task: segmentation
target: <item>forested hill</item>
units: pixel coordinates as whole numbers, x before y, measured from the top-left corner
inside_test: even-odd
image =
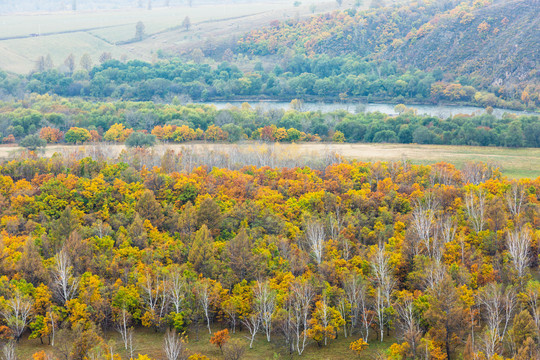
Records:
[[[442,70],[445,81],[457,81],[464,85],[470,85],[516,98],[525,97],[522,101],[527,102],[528,94],[539,92],[538,64],[540,44],[540,7],[537,0],[504,1],[493,4],[489,1],[478,0],[456,1],[435,1],[425,0],[392,7],[373,8],[363,11],[352,9],[316,16],[304,21],[275,22],[268,27],[251,32],[239,40],[239,50],[254,55],[286,54],[292,50],[311,56],[317,54],[327,54],[333,56],[352,54],[373,60],[386,60],[397,61],[404,68],[414,67],[425,71]]]
[[[484,85],[509,83],[514,84],[524,82],[538,84],[540,74],[537,70],[540,57],[540,8],[538,0],[521,0],[492,5],[475,10],[470,17],[437,16],[416,32],[411,32],[400,47],[389,51],[386,57],[398,60],[401,64],[409,64],[425,70],[439,67],[446,71],[454,72],[456,76],[472,74],[486,81]]]

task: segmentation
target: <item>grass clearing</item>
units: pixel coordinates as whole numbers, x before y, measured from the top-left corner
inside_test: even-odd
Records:
[[[258,334],[252,349],[249,349],[249,343],[247,339],[248,333],[238,331],[234,334],[231,333],[231,338],[242,340],[247,347],[243,359],[252,360],[275,359],[290,359],[323,360],[327,359],[338,360],[349,360],[355,356],[349,348],[350,343],[358,339],[358,335],[345,338],[341,332],[336,340],[329,340],[327,347],[318,347],[316,343],[311,342],[300,357],[297,353],[289,354],[280,336],[274,336],[272,342],[268,343],[264,334]],[[147,328],[137,328],[134,333],[134,349],[136,353],[146,354],[155,359],[165,358],[162,351],[163,339],[164,334]],[[211,359],[222,359],[223,357],[218,348],[209,343],[210,336],[205,327],[201,326],[198,336],[193,329],[187,334],[188,339],[187,346],[190,353],[199,353],[205,355]],[[18,346],[17,353],[21,360],[31,359],[34,353],[40,351],[52,352],[51,346],[40,343],[39,339],[29,340],[25,337]],[[382,343],[374,339],[370,340],[370,345],[362,355],[362,358],[371,359],[380,351],[386,350],[396,340],[388,336]],[[120,335],[112,330],[102,335],[106,341],[113,340],[115,352],[119,353],[123,359],[129,359],[129,354],[125,351]],[[215,326],[214,331],[222,330]]]
[[[415,164],[431,164],[443,161],[453,164],[460,168],[466,163],[472,161],[480,161],[494,164],[500,168],[503,175],[512,178],[536,178],[540,176],[540,148],[520,148],[516,149],[492,147],[458,146],[435,145],[399,144],[359,144],[313,143],[303,143],[301,144],[276,144],[276,150],[288,155],[309,156],[322,156],[332,151],[348,159],[354,159],[364,161],[387,161],[408,160]],[[179,151],[187,147],[193,148],[194,151],[227,151],[237,147],[241,150],[248,151],[255,151],[258,146],[265,146],[255,142],[236,144],[196,143],[157,145],[156,150],[163,153],[167,148]],[[86,151],[90,149],[90,145],[80,146],[52,145],[47,147],[43,153],[44,156],[51,156],[56,152],[67,154],[74,151]],[[7,146],[0,146],[0,159],[11,159],[16,157],[23,149],[19,147]],[[96,145],[107,147],[107,151],[112,157],[116,157],[124,147],[123,145]]]
[[[0,51],[4,52],[0,60],[0,68],[19,73],[24,73],[36,67],[36,61],[39,56],[49,54],[55,66],[63,65],[64,61],[71,53],[76,54],[76,65],[79,69],[80,56],[86,53],[90,54],[94,64],[98,64],[99,56],[104,52],[110,52],[114,58],[119,58],[124,55],[129,56],[128,52],[120,47],[112,45],[88,33],[83,32],[81,33],[72,33],[55,35],[44,37],[37,37],[0,41]]]

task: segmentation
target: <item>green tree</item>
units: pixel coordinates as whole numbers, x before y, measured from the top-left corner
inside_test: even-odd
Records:
[[[427,127],[423,126],[418,126],[414,131],[412,135],[412,139],[414,143],[421,144],[434,144],[436,141],[436,137]]]
[[[196,271],[206,277],[211,277],[214,272],[215,266],[214,249],[213,245],[214,241],[207,226],[203,225],[193,236],[193,242],[190,250],[188,254],[188,260],[193,266]]]
[[[129,147],[150,147],[154,146],[156,142],[156,138],[154,135],[141,133],[142,132],[134,132],[130,134],[130,135],[126,140],[125,144]]]
[[[136,213],[133,221],[131,225],[127,229],[133,245],[140,249],[144,249],[147,245],[147,235],[146,231],[144,227],[143,221],[138,213]]]
[[[510,123],[505,134],[505,146],[510,147],[522,147],[524,143],[524,135],[522,127],[520,121],[514,121]]]
[[[186,31],[190,31],[189,30],[191,26],[191,21],[189,17],[190,16],[186,16],[183,21],[182,24],[182,25],[185,29]]]
[[[51,234],[55,241],[53,244],[54,253],[61,248],[64,242],[71,234],[80,227],[79,219],[73,211],[71,206],[67,206],[61,213],[59,218],[55,222],[53,228],[52,226]]]
[[[217,229],[221,219],[220,209],[218,205],[212,198],[208,197],[201,202],[197,215],[197,223],[198,227],[205,225],[211,230]]]
[[[29,135],[24,138],[20,141],[19,146],[24,147],[31,151],[35,151],[39,148],[44,148],[46,145],[46,140],[40,138],[39,135],[35,134],[33,135]]]
[[[204,54],[200,48],[196,48],[191,51],[191,57],[195,63],[199,64],[200,63],[204,60]]]
[[[136,25],[135,38],[136,40],[140,41],[144,38],[145,26],[143,22],[142,21],[138,21]]]
[[[527,338],[535,338],[536,334],[536,326],[534,321],[528,310],[524,309],[519,313],[515,316],[513,325],[509,332],[513,341],[515,342],[517,350],[524,345]]]
[[[222,125],[222,130],[228,133],[228,138],[227,138],[229,142],[237,142],[243,139],[244,137],[244,133],[243,128],[235,124],[230,123],[223,126]]]
[[[73,74],[73,73],[75,69],[75,58],[73,54],[69,54],[69,56],[65,59],[64,64],[69,74]]]
[[[162,207],[158,201],[155,198],[153,191],[147,189],[143,193],[139,199],[136,205],[136,210],[140,215],[142,219],[146,219],[150,220],[153,225],[157,227],[161,226],[163,222],[164,216],[163,218]]]
[[[248,236],[244,228],[233,239],[228,242],[226,250],[227,257],[229,258],[229,265],[231,269],[236,276],[237,281],[241,281],[244,279],[248,280],[255,279],[258,262],[252,251],[253,245],[252,247],[253,241]]]
[[[89,54],[88,53],[84,53],[80,60],[80,66],[87,71],[90,71],[92,67],[92,60]]]

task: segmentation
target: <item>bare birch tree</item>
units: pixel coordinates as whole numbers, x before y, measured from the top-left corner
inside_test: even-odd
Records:
[[[345,295],[341,295],[338,300],[337,303],[336,307],[339,312],[341,316],[345,321],[345,323],[343,327],[344,333],[344,337],[346,338],[351,335],[348,331],[348,326],[351,322],[350,317],[351,319],[351,307]]]
[[[384,246],[380,245],[377,249],[372,263],[372,268],[375,284],[376,282],[376,298],[375,305],[377,318],[380,334],[380,341],[382,342],[384,338],[384,327],[387,320],[385,318],[385,309],[390,306],[391,302],[390,296],[395,284],[395,280],[391,273],[391,269],[387,255],[385,253]]]
[[[181,337],[177,334],[175,330],[171,331],[167,330],[165,334],[164,341],[164,351],[168,360],[185,360],[188,358],[187,349],[185,348],[185,344]]]
[[[484,352],[488,358],[493,357],[498,351],[502,341],[507,332],[509,323],[515,308],[516,300],[515,293],[511,288],[504,291],[501,284],[492,284],[486,286],[480,293],[478,297],[478,302],[484,308],[482,314],[486,324],[486,328],[482,338],[482,343]]]
[[[261,323],[263,328],[264,328],[268,343],[271,339],[272,322],[273,316],[275,309],[275,304],[276,296],[275,292],[270,289],[267,281],[264,282],[258,281],[254,292],[255,306],[257,310],[261,317]]]
[[[456,230],[457,228],[457,224],[455,220],[450,216],[443,216],[439,221],[440,232],[442,239],[442,243],[445,244],[451,242],[455,239]]]
[[[211,294],[211,290],[209,281],[205,279],[197,283],[196,292],[195,291],[197,301],[198,301],[204,313],[206,320],[209,334],[212,334],[210,323],[210,316]]]
[[[480,162],[470,162],[465,164],[462,171],[462,176],[464,184],[472,184],[477,185],[493,177],[495,168],[493,165]]]
[[[284,339],[290,355],[295,351],[294,334],[294,324],[292,312],[292,294],[291,291],[286,297],[281,310],[278,314],[278,320],[276,326],[280,331]]]
[[[147,272],[143,281],[140,285],[143,293],[143,298],[145,302],[147,310],[151,312],[156,317],[157,325],[161,322],[161,319],[165,316],[168,304],[167,297],[165,280],[158,275],[153,276],[151,273]]]
[[[323,223],[320,221],[311,219],[306,222],[305,226],[305,230],[306,238],[312,252],[312,254],[317,264],[320,265],[322,261],[324,255],[324,251],[325,233]]]
[[[540,337],[540,283],[536,282],[528,282],[525,292],[527,303],[535,323],[537,331],[538,336]]]
[[[57,296],[63,305],[64,304],[75,296],[77,291],[79,282],[72,274],[73,268],[66,250],[62,249],[55,257],[55,266],[53,270],[53,287],[55,288]]]
[[[482,189],[474,190],[470,189],[465,196],[466,211],[469,217],[472,226],[475,232],[479,232],[483,230],[485,219],[486,196],[486,192]]]
[[[432,240],[431,240],[433,229],[436,210],[438,206],[438,201],[432,193],[426,193],[424,198],[416,202],[416,205],[412,212],[412,216],[411,225],[421,244],[423,244],[429,254],[432,255]],[[413,241],[412,248],[414,256],[420,254],[420,249],[419,244],[415,241]]]
[[[374,258],[372,262],[372,268],[376,283],[381,287],[384,296],[388,303],[390,302],[390,295],[395,285],[395,281],[396,281],[393,277],[391,268],[387,254],[385,253],[385,249],[384,245],[377,247]]]
[[[359,323],[361,314],[363,314],[365,306],[366,285],[361,275],[355,272],[352,272],[347,276],[343,282],[343,289],[345,293],[346,299],[350,306],[349,314],[350,316],[350,327],[349,331],[351,335],[354,333],[355,328]]]
[[[375,314],[372,310],[372,300],[369,294],[367,284],[361,288],[363,290],[358,294],[360,295],[359,300],[359,306],[361,310],[360,314],[361,314],[360,318],[361,324],[361,329],[363,340],[367,342],[369,338],[369,332],[375,316]]]
[[[397,304],[396,309],[399,316],[400,322],[400,326],[403,333],[403,338],[409,345],[411,349],[412,354],[415,356],[422,334],[419,326],[414,314],[413,300],[412,297],[406,297],[403,301]]]
[[[516,218],[521,214],[522,207],[525,201],[526,195],[523,185],[515,182],[513,182],[509,189],[506,191],[505,196],[508,208],[511,214]]]
[[[187,284],[185,280],[179,271],[176,269],[169,274],[167,281],[167,286],[166,286],[168,298],[174,309],[176,313],[180,313],[182,311],[185,301],[185,294],[187,291]]]
[[[518,276],[520,279],[524,276],[530,261],[529,253],[531,241],[531,234],[528,228],[523,228],[519,230],[509,231],[507,234],[507,247],[512,259],[512,265]]]
[[[130,355],[130,359],[134,359],[134,354],[135,350],[133,342],[134,329],[135,328],[131,327],[128,329],[127,336],[128,350]]]
[[[385,308],[386,310],[384,295],[383,297],[383,292],[380,286],[379,285],[376,289],[375,306],[375,310],[377,318],[377,324],[379,328],[380,341],[383,342],[384,336],[385,314]]]
[[[51,326],[51,340],[50,345],[54,347],[55,345],[56,326],[57,324],[57,316],[51,308],[47,313],[47,317],[49,318]]]
[[[350,259],[350,244],[349,240],[345,237],[340,235],[345,223],[345,217],[343,216],[343,212],[341,208],[341,204],[335,204],[335,211],[330,213],[327,218],[327,225],[329,236],[332,239],[340,242],[342,246],[343,253],[343,257],[346,261]]]
[[[445,269],[444,265],[439,258],[432,260],[432,261],[427,268],[424,275],[424,280],[426,288],[431,290],[435,290],[439,287],[437,285],[441,283],[445,277],[446,273],[446,269]]]
[[[313,287],[305,280],[297,280],[292,285],[291,290],[293,298],[291,307],[295,329],[296,343],[296,350],[300,356],[303,352],[307,343],[308,336],[310,308],[314,295]]]
[[[9,341],[9,342],[5,344],[2,348],[1,354],[2,356],[2,360],[15,360],[17,359],[15,342],[13,341]]]
[[[129,342],[129,332],[131,328],[130,324],[131,322],[131,314],[126,310],[125,305],[121,311],[118,315],[115,324],[115,329],[121,336],[124,346],[125,350],[128,350]]]
[[[225,314],[226,314],[230,324],[232,327],[232,332],[235,333],[236,331],[236,327],[238,320],[238,315],[239,307],[236,301],[228,301],[224,303],[222,303],[222,309]]]
[[[19,290],[14,290],[12,297],[7,300],[2,308],[0,308],[0,313],[5,320],[6,324],[11,330],[16,340],[19,340],[29,322],[33,304],[30,297],[21,293]]]
[[[248,339],[250,340],[250,346],[249,344],[250,349],[252,348],[255,337],[258,332],[260,328],[261,323],[261,319],[260,314],[259,314],[255,312],[248,315],[242,320],[242,324],[248,329],[250,336]]]

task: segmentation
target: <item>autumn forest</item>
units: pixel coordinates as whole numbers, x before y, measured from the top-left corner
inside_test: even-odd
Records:
[[[0,360],[238,360],[242,359],[507,360],[540,360],[540,155],[539,8],[537,0],[299,1],[217,0],[8,1],[0,5],[0,292]],[[33,71],[16,71],[29,63]]]

